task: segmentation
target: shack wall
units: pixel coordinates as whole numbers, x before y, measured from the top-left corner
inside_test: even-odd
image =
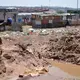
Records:
[[[47,16],[34,15],[32,15],[32,18],[34,18],[33,22],[35,22],[31,25],[35,28],[48,28],[59,27],[64,26],[64,23],[62,21],[62,17],[60,16],[51,15]],[[40,23],[42,24],[38,24],[37,25],[38,21],[42,21]]]
[[[9,16],[10,17],[13,19],[13,23],[14,21],[13,16],[14,18],[14,13],[7,12],[5,18],[5,22]],[[0,12],[0,20],[4,20],[4,13],[2,12]]]

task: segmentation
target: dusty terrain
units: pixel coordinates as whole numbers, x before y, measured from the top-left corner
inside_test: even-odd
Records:
[[[68,27],[69,28],[61,28],[53,29],[39,30],[35,30],[31,33],[25,34],[26,33],[12,32],[6,32],[7,34],[3,33],[2,32],[0,36],[1,36],[0,53],[0,79],[2,80],[3,76],[5,78],[7,76],[18,76],[20,74],[26,74],[30,73],[29,69],[36,73],[33,69],[38,68],[45,67],[47,68],[50,64],[47,60],[49,59],[61,61],[68,62],[72,64],[80,65],[80,29],[78,26],[77,28],[73,27],[72,28]],[[44,73],[48,72],[48,69],[40,69],[43,71],[38,73],[40,73],[40,74],[44,74]],[[62,79],[58,78],[53,79],[56,80],[65,80],[64,78]],[[28,80],[26,79],[19,79],[22,80]],[[41,80],[39,79],[34,79],[37,80]],[[7,80],[9,79],[4,79]],[[37,71],[38,72],[38,69]]]

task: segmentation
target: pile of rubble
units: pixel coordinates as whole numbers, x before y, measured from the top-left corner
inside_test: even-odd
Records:
[[[22,42],[19,41],[18,38],[15,39],[11,37],[3,37],[5,38],[0,38],[2,42],[1,41],[0,48],[0,74],[2,78],[2,75],[7,76],[5,75],[9,76],[13,74],[15,75],[15,74],[19,75],[20,73],[24,74],[27,68],[30,69],[32,69],[36,67],[36,68],[39,67],[37,68],[42,67],[49,65],[48,64],[48,63],[45,59],[41,59],[39,55],[40,55],[37,51],[35,54],[35,52],[27,48],[33,45],[30,43],[24,43],[23,39],[21,40]]]
[[[22,36],[14,34],[16,35],[14,36],[10,36],[12,35],[2,37],[1,39],[0,37],[0,75],[4,75],[3,74],[10,76],[8,75],[14,74],[15,76],[15,74],[19,75],[21,73],[23,74],[25,72],[26,68],[32,69],[36,67],[38,68],[40,67],[44,67],[49,65],[49,64],[46,60],[46,59],[50,59],[62,61],[69,62],[75,64],[80,65],[80,35],[79,31],[78,33],[69,33],[69,32],[64,34],[64,36],[61,32],[61,34],[57,32],[53,32],[52,34],[44,35],[40,34],[42,35],[25,35],[27,36],[22,35]]]
[[[6,67],[4,62],[2,58],[2,48],[1,47],[2,43],[2,39],[0,37],[0,75],[6,73]]]
[[[68,35],[63,35],[60,37],[55,37],[51,38],[53,37],[50,38],[48,44],[47,42],[48,46],[45,48],[44,49],[43,53],[42,53],[44,57],[50,59],[58,60],[61,61],[59,60],[69,62],[75,64],[80,65],[80,35],[78,34],[66,34]]]

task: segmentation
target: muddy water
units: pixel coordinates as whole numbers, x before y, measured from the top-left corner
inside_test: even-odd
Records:
[[[70,75],[75,76],[80,78],[80,66],[78,65],[71,64],[62,62],[55,61],[49,60],[49,63],[53,66],[55,66],[59,68],[65,72],[69,73]]]

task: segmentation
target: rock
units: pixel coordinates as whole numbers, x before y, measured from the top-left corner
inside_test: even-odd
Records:
[[[11,59],[11,56],[8,54],[4,54],[3,57],[7,59]]]
[[[2,49],[0,49],[0,55],[2,55]]]
[[[76,62],[76,64],[80,65],[80,58],[78,58]]]
[[[24,75],[19,75],[19,78],[23,78]]]
[[[19,80],[28,80],[33,76],[29,75],[28,76],[24,76],[23,78],[16,79]]]
[[[5,37],[9,37],[9,34],[5,34]]]
[[[2,43],[2,39],[0,37],[0,46]]]
[[[3,63],[1,56],[0,59],[0,74],[6,73],[6,68],[4,62]]]

